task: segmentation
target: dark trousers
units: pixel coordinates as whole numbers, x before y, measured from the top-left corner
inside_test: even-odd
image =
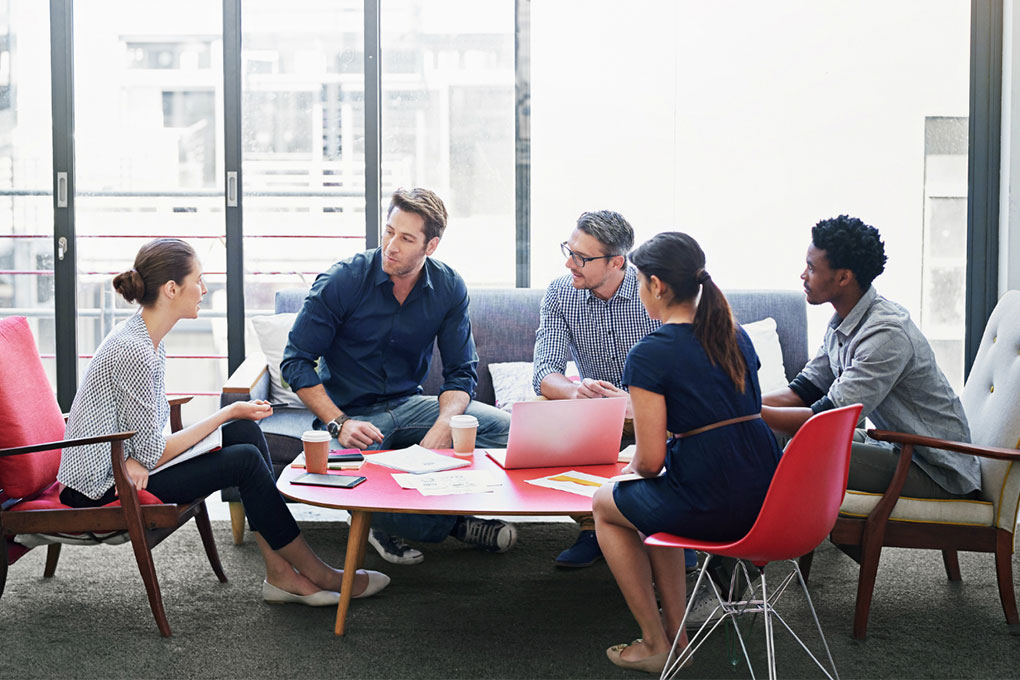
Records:
[[[147,490],[165,503],[187,503],[226,487],[235,486],[239,488],[240,494],[251,529],[260,532],[272,549],[277,550],[289,544],[300,534],[300,530],[276,487],[268,450],[262,431],[254,421],[240,420],[222,426],[223,447],[166,469],[149,477]],[[61,502],[72,507],[94,507],[116,501],[116,487],[111,487],[100,499],[92,499],[68,487],[61,492]]]

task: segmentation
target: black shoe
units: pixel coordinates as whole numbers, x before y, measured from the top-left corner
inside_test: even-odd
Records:
[[[473,517],[464,517],[459,520],[453,532],[453,536],[460,541],[474,545],[490,552],[502,553],[507,551],[516,543],[517,533],[513,525],[501,520],[485,520]]]
[[[575,543],[569,548],[560,553],[555,560],[556,566],[566,568],[581,568],[590,566],[604,557],[597,540],[594,530],[581,531]]]

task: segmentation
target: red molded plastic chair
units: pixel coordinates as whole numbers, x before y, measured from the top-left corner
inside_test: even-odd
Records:
[[[816,414],[803,425],[787,447],[777,468],[756,522],[744,537],[734,542],[714,542],[685,538],[662,532],[648,537],[645,542],[648,546],[697,549],[708,553],[693,591],[688,598],[688,608],[680,628],[682,635],[690,608],[703,582],[709,583],[720,604],[679,655],[676,651],[680,634],[675,641],[661,678],[673,676],[721,623],[747,613],[764,615],[767,658],[770,678],[776,678],[773,617],[781,623],[829,678],[839,678],[796,558],[810,552],[826,538],[834,525],[846,488],[852,437],[862,409],[860,404]],[[832,676],[776,611],[774,606],[795,575],[799,579],[833,670]],[[761,589],[751,587],[751,580],[742,562],[733,574],[728,597],[724,597],[712,580],[706,576],[712,555],[748,560],[758,568]],[[771,593],[766,588],[765,568],[768,563],[781,560],[790,561],[794,569]],[[748,584],[749,599],[733,600],[736,579],[741,571]],[[754,673],[739,627],[734,626],[753,679]],[[713,619],[721,607],[724,616]]]
[[[14,541],[14,536],[31,534],[35,544],[49,541],[44,577],[54,576],[62,541],[81,544],[90,537],[128,534],[157,625],[164,637],[170,634],[150,549],[194,516],[211,566],[221,582],[227,581],[219,561],[204,498],[185,504],[164,504],[147,490],[137,491],[127,478],[122,441],[134,435],[132,431],[91,438],[62,441],[66,425],[40,360],[34,339],[25,317],[0,318],[0,596],[5,587],[8,566],[27,551],[27,547]],[[71,508],[60,503],[59,496],[62,485],[55,481],[63,448],[72,453],[75,446],[109,441],[119,501],[98,508]],[[171,402],[171,424],[174,431],[181,428],[180,408],[189,397]]]

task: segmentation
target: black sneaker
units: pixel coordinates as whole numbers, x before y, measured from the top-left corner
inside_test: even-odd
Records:
[[[502,553],[510,549],[516,543],[517,535],[515,527],[501,520],[485,520],[473,517],[463,517],[458,521],[452,536],[463,542],[474,545],[491,552]]]
[[[407,545],[400,538],[389,535],[377,529],[370,529],[368,536],[368,542],[384,560],[394,564],[409,565],[421,563],[425,558],[421,551]]]

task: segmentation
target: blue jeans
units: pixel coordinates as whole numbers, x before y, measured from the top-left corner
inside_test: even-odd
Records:
[[[420,443],[439,415],[438,397],[413,394],[412,396],[379,403],[368,407],[351,407],[344,412],[354,419],[371,422],[384,434],[382,443],[371,446],[370,450],[397,449]],[[372,527],[386,533],[421,542],[440,542],[451,533],[460,516],[401,513],[373,513]],[[476,444],[479,448],[506,448],[510,419],[509,414],[486,404],[472,400],[464,413],[477,417],[479,422]],[[337,441],[332,439],[331,446]]]

